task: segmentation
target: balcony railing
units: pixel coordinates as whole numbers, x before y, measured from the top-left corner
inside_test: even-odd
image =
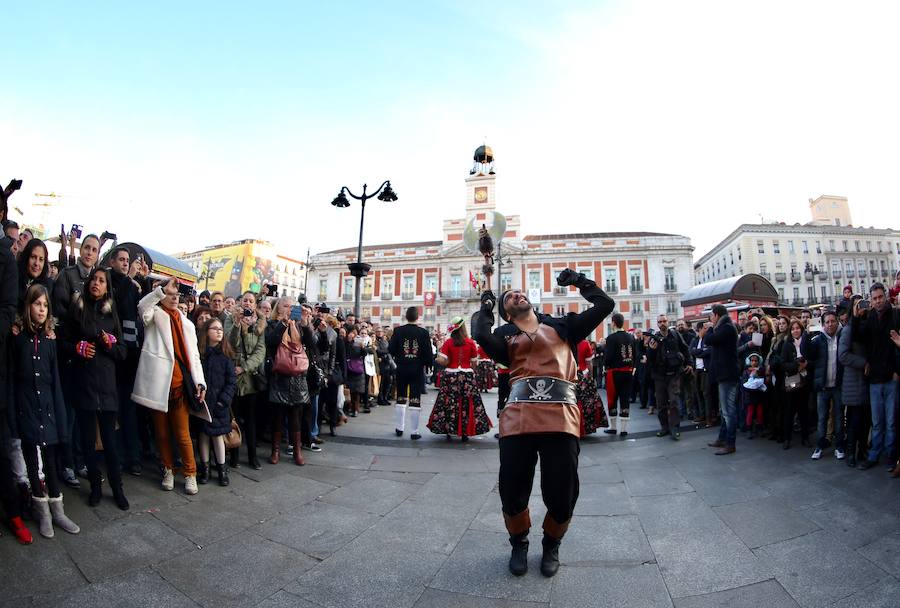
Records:
[[[639,284],[630,284],[629,288],[629,292],[632,293],[643,293],[643,286]]]
[[[644,313],[643,309],[635,309],[631,311],[632,318],[642,318],[644,317]]]
[[[342,300],[345,301],[353,301],[354,297],[353,293],[346,292],[342,294]]]
[[[832,269],[831,274],[833,279],[838,279],[842,278],[842,271],[840,270]]]
[[[605,290],[607,294],[613,294],[618,292],[618,288],[616,283],[614,282],[606,282],[605,285],[604,290]]]
[[[380,316],[381,321],[384,323],[390,323],[392,320],[392,315],[391,311],[383,311]]]
[[[568,292],[568,288],[563,286],[557,286],[553,288],[553,295],[556,296],[566,296]]]
[[[855,274],[855,271],[852,269],[847,269],[846,272],[846,276],[849,280],[849,278],[854,278]]]
[[[881,274],[882,278],[888,278],[889,274],[887,270],[888,269],[881,269]],[[874,274],[873,275],[874,277]]]
[[[666,282],[664,288],[665,292],[675,292],[677,291],[677,287],[675,283],[673,282]]]
[[[372,300],[373,296],[374,295],[370,292],[363,292],[361,295],[361,300],[365,300],[367,301]]]
[[[445,300],[476,300],[480,298],[480,295],[477,291],[469,289],[462,289],[458,290],[450,290],[443,293],[442,295]]]
[[[776,282],[785,282],[787,277],[786,273],[782,272],[776,272],[774,275]]]
[[[318,295],[318,302],[326,302],[328,298],[326,292],[320,292]]]
[[[392,300],[393,298],[393,289],[390,290],[381,292],[380,297],[381,300]]]
[[[864,269],[860,269],[858,272],[859,279],[860,278],[866,278],[867,276],[867,271]]]
[[[765,272],[761,272],[758,274],[764,278],[771,281],[771,273]]]
[[[415,293],[411,291],[406,291],[402,292],[401,297],[404,300],[414,300],[415,298]]]
[[[801,276],[799,272],[792,271],[790,275],[791,281],[794,282],[798,282],[801,280]]]

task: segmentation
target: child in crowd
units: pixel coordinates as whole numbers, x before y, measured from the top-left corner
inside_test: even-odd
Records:
[[[11,418],[13,436],[20,438],[34,503],[34,511],[41,535],[47,538],[54,537],[53,524],[74,535],[81,529],[65,515],[56,466],[58,445],[69,440],[67,418],[57,363],[57,351],[55,338],[52,334],[53,321],[51,316],[49,295],[46,288],[39,284],[34,284],[26,291],[21,328],[13,340],[12,364],[15,390],[14,414]],[[47,491],[44,491],[39,475],[39,456],[43,464]]]
[[[751,430],[748,439],[756,438],[763,427],[763,399],[766,389],[764,372],[760,371],[761,359],[759,354],[753,353],[746,359],[746,367],[742,375],[743,397],[746,408],[746,426]]]
[[[229,486],[228,469],[225,463],[225,449],[224,436],[230,432],[232,416],[231,407],[236,388],[236,376],[234,362],[234,353],[230,344],[224,337],[224,326],[217,318],[211,318],[200,332],[199,345],[204,374],[207,384],[206,400],[212,420],[209,422],[203,421],[199,437],[200,464],[198,470],[198,483],[205,484],[209,482],[210,466],[209,446],[212,440],[215,457],[219,486]]]

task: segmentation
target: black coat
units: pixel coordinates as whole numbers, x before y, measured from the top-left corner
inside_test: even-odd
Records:
[[[59,376],[56,341],[43,336],[37,336],[24,331],[12,338],[11,366],[14,384],[14,415],[10,417],[13,435],[28,443],[43,446],[65,443],[69,440],[66,409]]]
[[[18,272],[15,260],[7,242],[1,242],[0,247],[0,411],[6,410],[10,392],[8,383],[10,379],[9,374],[8,350],[10,342],[11,328],[16,316],[17,292],[17,282]]]
[[[711,349],[708,374],[708,378],[711,383],[728,382],[737,382],[740,378],[741,370],[737,353],[738,332],[730,317],[725,314],[713,328],[706,333],[705,342]]]
[[[84,290],[84,284],[89,274],[90,270],[84,268],[79,264],[67,267],[61,270],[55,282],[52,294],[52,310],[57,319],[62,321],[68,317],[69,309],[75,298],[76,294],[81,294]]]
[[[212,348],[208,348],[202,359],[203,370],[207,386],[206,401],[212,418],[211,422],[203,421],[203,432],[211,436],[226,435],[231,429],[231,412],[230,407],[236,391],[236,378],[234,362],[223,353],[221,347]]]
[[[276,373],[271,368],[268,372],[269,386],[269,402],[277,404],[295,406],[311,403],[311,397],[305,373],[297,376],[288,376]],[[287,327],[283,322],[273,320],[268,322],[265,333],[265,339],[267,351],[267,359],[274,363],[277,352]],[[313,345],[314,339],[311,330],[307,327],[300,327],[301,344],[306,349],[308,358],[318,352]]]
[[[74,394],[74,401],[71,405],[77,409],[99,411],[118,411],[119,407],[117,385],[116,362],[126,359],[127,350],[122,337],[111,299],[100,305],[94,305],[79,295],[73,299],[68,316],[63,324],[63,329],[59,347],[64,350],[70,361]],[[96,353],[92,359],[86,359],[76,354],[76,346],[81,340],[95,345]],[[118,341],[110,349],[104,348],[99,337],[101,331],[114,335]]]

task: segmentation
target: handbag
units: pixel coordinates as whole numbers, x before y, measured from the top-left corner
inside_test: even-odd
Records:
[[[183,383],[182,391],[190,412],[197,414],[202,412],[207,409],[205,404],[197,397],[191,374],[187,366],[180,358],[176,357],[177,364],[178,364],[182,373]]]
[[[228,409],[231,414],[231,430],[224,437],[225,449],[235,449],[240,447],[242,443],[242,432],[240,427],[230,408]]]
[[[277,350],[273,365],[273,371],[279,374],[289,376],[297,376],[306,372],[309,366],[309,359],[302,344],[295,344],[287,338],[287,331]]]
[[[794,392],[802,388],[805,384],[805,378],[799,373],[795,374],[785,376],[785,392]]]
[[[348,372],[356,374],[363,374],[365,370],[364,363],[362,358],[349,358],[347,361],[347,366]]]

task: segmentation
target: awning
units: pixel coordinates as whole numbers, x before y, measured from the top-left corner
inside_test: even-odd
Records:
[[[702,284],[689,289],[683,296],[681,302],[683,307],[714,302],[724,302],[745,300],[778,302],[778,293],[770,282],[759,274],[750,273],[747,274]]]
[[[193,286],[199,277],[188,264],[173,257],[132,242],[118,243],[116,247],[123,247],[129,251],[130,258],[134,260],[141,254],[150,268],[152,274],[164,277],[174,277],[181,283]],[[101,266],[109,266],[109,251],[101,261]]]

